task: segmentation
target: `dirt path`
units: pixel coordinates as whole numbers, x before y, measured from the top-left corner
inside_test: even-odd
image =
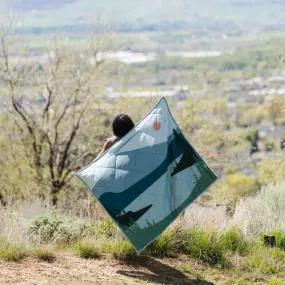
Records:
[[[142,257],[128,264],[124,262],[117,261],[108,257],[104,257],[98,260],[88,260],[69,254],[59,254],[55,262],[51,263],[40,261],[33,257],[28,257],[17,263],[0,260],[0,285],[10,284],[25,285],[45,285],[43,284],[53,285],[57,284],[64,285],[81,285],[102,284],[106,285],[129,284],[139,284],[143,285],[150,284],[163,284],[167,285],[178,284],[197,284],[208,285],[215,284],[207,281],[198,282],[195,278],[189,278],[175,268],[178,265],[182,265],[184,260],[170,259],[158,259],[146,257]]]

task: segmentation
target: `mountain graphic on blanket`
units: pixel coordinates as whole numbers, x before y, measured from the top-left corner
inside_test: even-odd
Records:
[[[166,100],[162,98],[157,104],[130,132],[116,143],[102,155],[76,174],[86,185],[138,252],[142,250],[162,233],[179,215],[188,206],[212,184],[216,181],[217,177],[186,139],[170,113]]]

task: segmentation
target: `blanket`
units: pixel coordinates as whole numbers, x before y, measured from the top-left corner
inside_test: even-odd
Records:
[[[76,173],[77,177],[81,179],[135,248],[139,252],[161,235],[176,218],[212,184],[216,181],[217,177],[199,154],[187,140],[174,119],[164,97],[157,104],[130,132],[118,141],[109,149],[85,168]]]

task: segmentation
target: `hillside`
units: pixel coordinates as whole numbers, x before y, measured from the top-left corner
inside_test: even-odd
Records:
[[[238,25],[246,26],[251,25],[281,25],[283,20],[285,3],[284,1],[265,1],[253,0],[249,1],[239,0],[225,0],[219,1],[209,0],[205,1],[191,0],[159,0],[155,1],[147,0],[139,0],[135,1],[127,0],[101,0],[97,1],[85,0],[37,1],[35,0],[12,0],[9,5],[10,9],[15,9],[23,16],[26,27],[49,27],[71,25],[69,26],[84,25],[97,22],[99,17],[101,22],[112,23],[124,28],[144,28],[149,30],[154,29],[159,29],[171,26],[177,29],[199,26],[209,26],[227,22]],[[2,12],[8,9],[4,3],[0,3],[0,11]]]

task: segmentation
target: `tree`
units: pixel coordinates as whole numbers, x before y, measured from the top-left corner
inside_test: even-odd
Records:
[[[4,87],[4,99],[6,110],[13,121],[18,130],[18,137],[25,149],[27,156],[31,156],[33,168],[36,172],[36,179],[39,187],[44,187],[50,194],[53,205],[57,204],[59,192],[69,184],[75,171],[79,169],[91,157],[95,157],[96,149],[93,142],[98,138],[102,139],[104,130],[92,130],[92,126],[103,125],[108,110],[102,106],[98,97],[105,83],[108,70],[100,53],[104,47],[107,38],[96,40],[91,36],[88,48],[80,53],[72,50],[64,50],[60,48],[56,36],[52,43],[52,47],[42,56],[30,56],[29,51],[23,51],[16,41],[16,36],[13,29],[14,21],[10,19],[0,26],[1,77]],[[41,196],[45,196],[44,191]]]
[[[248,133],[246,137],[246,140],[249,141],[251,146],[250,151],[250,155],[255,154],[253,153],[259,152],[258,142],[260,138],[259,137],[259,132],[256,128],[252,128],[254,129],[251,129]]]

